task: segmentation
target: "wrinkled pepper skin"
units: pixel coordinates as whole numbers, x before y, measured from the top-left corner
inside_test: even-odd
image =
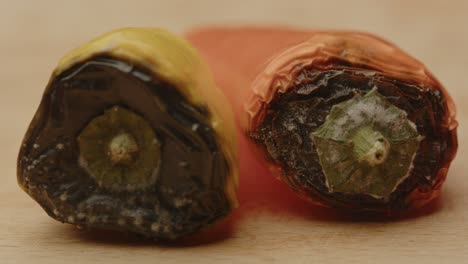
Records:
[[[233,115],[227,101],[215,84],[207,67],[188,42],[164,30],[153,28],[124,28],[107,33],[74,50],[61,59],[51,77],[37,111],[25,135],[18,158],[18,184],[54,219],[74,225],[130,232],[157,239],[174,239],[196,232],[229,214],[237,205],[238,146]]]
[[[243,157],[257,157],[270,173],[285,182],[302,197],[324,206],[354,211],[370,211],[391,214],[422,206],[437,197],[457,149],[457,126],[455,106],[448,92],[424,65],[387,41],[368,33],[337,31],[301,31],[283,28],[264,28],[245,27],[241,28],[208,28],[192,31],[187,34],[188,39],[200,52],[213,71],[216,81],[232,103],[238,124],[238,134],[246,136],[249,143],[241,151],[241,175],[246,178],[259,176],[250,172],[242,165],[250,162]],[[343,114],[358,122],[352,111],[357,112],[366,118],[368,124],[391,122],[392,127],[378,127],[386,139],[378,139],[381,145],[370,145],[368,153],[377,153],[375,146],[381,147],[378,158],[384,157],[384,162],[373,162],[367,155],[365,160],[357,159],[360,148],[356,145],[359,137],[340,138],[355,131],[349,131],[338,122]],[[358,107],[364,100],[373,101],[376,105],[369,105],[374,109],[394,109],[395,119],[385,118],[385,114]],[[334,166],[330,166],[330,150],[334,150],[345,162],[335,161],[338,171],[333,172]],[[332,126],[342,129],[323,146],[320,136],[330,136]],[[408,141],[403,149],[398,138],[391,138],[395,128]],[[337,142],[347,151],[354,148],[355,152],[346,152],[332,146]],[[411,139],[404,129],[403,124],[415,135]],[[379,175],[367,179],[362,175]],[[387,177],[395,177],[386,182]]]

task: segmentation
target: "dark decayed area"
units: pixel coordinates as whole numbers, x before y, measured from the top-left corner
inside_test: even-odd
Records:
[[[19,155],[18,170],[18,182],[54,219],[79,225],[129,231],[157,238],[173,238],[193,232],[227,214],[231,209],[225,194],[225,180],[229,173],[228,165],[216,142],[215,135],[209,124],[209,114],[204,107],[190,105],[176,89],[157,80],[146,69],[102,55],[74,67],[51,80],[39,108],[27,132]],[[151,125],[161,145],[160,166],[154,169],[157,173],[155,183],[145,188],[118,191],[100,187],[79,163],[80,150],[77,141],[77,136],[91,120],[116,105],[139,115]],[[143,146],[148,142],[136,142]]]
[[[345,209],[390,212],[400,211],[410,207],[412,201],[407,200],[409,194],[418,187],[420,192],[429,194],[439,188],[443,180],[437,172],[450,161],[457,143],[446,126],[442,125],[448,113],[443,94],[432,87],[421,87],[411,81],[395,79],[375,71],[344,66],[335,68],[319,67],[305,69],[296,78],[296,85],[283,94],[278,94],[269,105],[265,118],[257,130],[251,136],[267,153],[269,158],[282,168],[283,179],[296,191],[323,204]],[[325,183],[325,178],[321,168],[315,146],[309,135],[323,124],[332,106],[351,98],[356,94],[362,95],[375,88],[391,103],[407,112],[409,120],[416,123],[418,133],[424,137],[419,146],[410,175],[391,195],[390,200],[377,199],[367,195],[352,195],[340,193],[329,193]]]

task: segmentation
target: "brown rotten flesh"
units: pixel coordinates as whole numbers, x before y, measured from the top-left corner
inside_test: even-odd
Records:
[[[281,179],[303,197],[322,205],[354,211],[400,212],[423,205],[437,197],[457,148],[455,109],[453,102],[445,89],[423,65],[390,43],[370,34],[355,32],[307,32],[284,29],[243,28],[237,29],[215,29],[200,30],[189,35],[191,41],[200,49],[215,73],[216,79],[236,107],[239,122],[251,141],[251,151],[256,152],[273,174]],[[240,55],[232,56],[233,49],[237,49]]]
[[[193,233],[226,216],[237,206],[236,194],[237,176],[236,160],[237,148],[229,111],[220,107],[223,100],[218,94],[205,66],[186,42],[164,31],[157,29],[130,28],[114,31],[100,37],[70,53],[60,62],[47,87],[38,110],[25,136],[18,159],[18,183],[54,219],[75,225],[131,232],[158,239],[172,239]]]

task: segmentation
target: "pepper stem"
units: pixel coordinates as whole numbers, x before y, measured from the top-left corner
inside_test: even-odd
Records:
[[[161,146],[159,140],[150,124],[141,116],[128,109],[118,106],[113,106],[105,111],[103,114],[93,118],[77,137],[80,152],[79,161],[82,168],[86,170],[89,176],[95,180],[98,186],[104,188],[114,191],[127,191],[151,187],[156,181],[158,174],[161,157]]]
[[[379,165],[385,162],[389,152],[390,144],[386,138],[378,131],[369,126],[366,126],[358,129],[352,138],[353,149],[358,161],[365,161],[371,166]]]
[[[109,144],[108,154],[112,162],[117,165],[127,165],[131,163],[138,152],[139,148],[133,136],[128,133],[123,132],[119,134],[112,138]]]

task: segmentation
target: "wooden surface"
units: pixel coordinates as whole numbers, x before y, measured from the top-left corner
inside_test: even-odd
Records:
[[[0,263],[196,263],[272,263],[468,263],[468,153],[466,148],[468,113],[468,52],[468,1],[445,1],[438,4],[427,1],[347,1],[341,4],[333,1],[283,1],[227,1],[166,1],[1,1],[0,3],[0,81],[0,164],[1,172],[0,197]],[[384,36],[427,64],[449,90],[458,105],[459,135],[460,146],[457,158],[451,167],[442,198],[431,206],[410,217],[392,221],[379,220],[363,216],[345,216],[333,211],[316,208],[302,203],[286,191],[284,200],[279,201],[274,191],[268,192],[256,202],[244,203],[234,215],[210,231],[196,237],[191,241],[163,245],[146,241],[127,235],[81,230],[56,222],[47,216],[16,184],[16,157],[22,136],[37,106],[49,76],[58,59],[72,48],[103,32],[121,26],[159,26],[180,33],[196,24],[268,23],[284,24],[308,28],[332,28],[366,30]]]

